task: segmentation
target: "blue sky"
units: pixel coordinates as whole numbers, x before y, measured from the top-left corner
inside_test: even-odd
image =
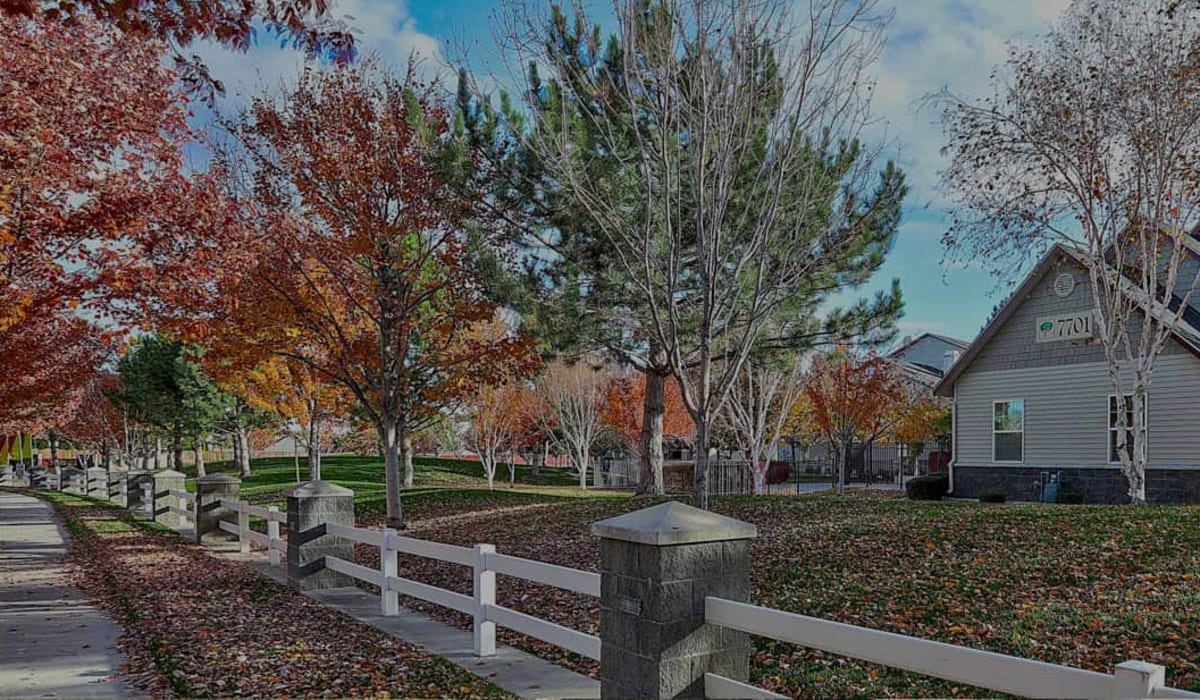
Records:
[[[1069,0],[897,0],[886,46],[875,68],[877,83],[874,110],[879,119],[874,136],[884,140],[909,177],[910,189],[906,215],[894,251],[865,294],[888,285],[893,277],[900,277],[907,311],[900,324],[901,336],[929,331],[971,340],[993,309],[1008,293],[981,265],[945,268],[940,238],[945,228],[945,205],[935,187],[940,167],[941,129],[931,112],[918,110],[917,102],[927,93],[946,87],[962,95],[983,95],[989,88],[988,73],[1006,57],[1007,43],[1034,41],[1061,13]],[[428,72],[448,71],[447,59],[468,53],[475,71],[497,71],[491,24],[498,0],[332,0],[334,15],[344,16],[357,33],[361,49],[378,53],[382,60],[402,66],[411,52],[425,57]],[[229,92],[222,105],[229,108],[261,87],[296,74],[304,59],[295,52],[279,49],[268,39],[245,55],[213,47],[198,47],[214,75],[225,82]],[[585,3],[593,17],[611,16],[608,2]]]

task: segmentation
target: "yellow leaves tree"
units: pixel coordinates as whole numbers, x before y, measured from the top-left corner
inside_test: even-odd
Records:
[[[246,397],[251,406],[277,415],[283,419],[282,432],[304,448],[308,456],[308,478],[315,481],[321,478],[321,455],[329,437],[328,428],[348,414],[353,406],[352,395],[343,387],[322,376],[305,364],[289,358],[270,356],[245,375]]]

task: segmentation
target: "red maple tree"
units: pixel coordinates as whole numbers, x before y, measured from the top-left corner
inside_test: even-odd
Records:
[[[396,75],[369,60],[360,64],[308,71],[278,95],[259,98],[232,128],[240,149],[226,156],[235,190],[247,193],[243,220],[249,232],[227,251],[216,293],[207,295],[221,304],[204,315],[200,298],[177,304],[177,321],[198,333],[216,333],[307,366],[317,375],[345,387],[377,430],[384,449],[389,521],[402,525],[399,489],[412,484],[412,436],[480,387],[529,374],[539,363],[531,339],[508,323],[484,294],[470,256],[489,241],[469,240],[467,222],[475,208],[445,184],[439,174],[439,148],[450,127],[449,113],[436,89],[416,82],[413,71]]]
[[[47,13],[0,13],[0,218],[0,331],[8,345],[0,356],[0,375],[8,396],[0,410],[0,421],[30,430],[46,422],[34,415],[41,412],[69,422],[72,395],[81,388],[106,353],[115,322],[133,323],[157,302],[147,293],[160,273],[171,279],[187,278],[189,270],[202,270],[207,261],[204,255],[172,256],[173,266],[163,267],[163,250],[210,250],[218,248],[228,212],[210,174],[186,172],[183,151],[194,138],[187,125],[187,99],[174,85],[177,74],[163,65],[164,45],[153,40],[127,36],[81,13],[70,22],[55,21]]]

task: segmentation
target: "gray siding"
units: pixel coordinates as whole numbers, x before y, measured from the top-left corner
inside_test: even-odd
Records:
[[[1102,345],[1081,340],[1039,343],[1035,341],[1036,318],[1063,313],[1081,312],[1093,308],[1091,286],[1087,273],[1065,259],[1060,259],[1048,271],[967,368],[967,373],[1105,362]],[[1072,274],[1075,280],[1075,290],[1064,300],[1053,293],[1053,281],[1063,271]],[[1170,340],[1162,354],[1171,355],[1186,352],[1185,348]]]
[[[992,402],[996,400],[1025,399],[1024,462],[1018,466],[1031,467],[1106,466],[1108,457],[1107,398],[1112,392],[1103,361],[980,372],[975,365],[957,381],[955,464],[974,466],[996,466],[992,458]],[[1148,460],[1153,469],[1200,468],[1200,360],[1183,349],[1160,358],[1152,377],[1148,407]],[[1064,343],[1048,343],[1043,346],[1068,345]]]

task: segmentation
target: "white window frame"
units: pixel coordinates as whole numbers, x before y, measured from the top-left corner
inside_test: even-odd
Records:
[[[1110,424],[1111,410],[1115,403],[1117,395],[1114,393],[1107,396],[1105,408],[1106,430],[1106,441],[1105,448],[1106,463],[1110,465],[1121,465],[1120,459],[1112,460],[1113,454],[1113,435],[1118,430]],[[1148,425],[1148,395],[1143,408],[1143,427],[1145,431],[1145,439],[1143,443],[1144,458],[1148,459],[1149,436]],[[1125,395],[1131,397],[1133,395]]]
[[[992,400],[991,431],[991,440],[992,444],[991,451],[992,462],[998,464],[1021,464],[1025,462],[1025,453],[1026,449],[1025,440],[1025,430],[1026,426],[1025,415],[1025,402],[1022,397],[999,400]],[[1018,402],[1022,403],[1021,418],[1022,418],[1020,431],[996,431],[995,410],[997,405]],[[1001,460],[996,458],[996,437],[997,433],[1008,434],[1015,433],[1020,432],[1021,436],[1021,458],[1018,460]]]

